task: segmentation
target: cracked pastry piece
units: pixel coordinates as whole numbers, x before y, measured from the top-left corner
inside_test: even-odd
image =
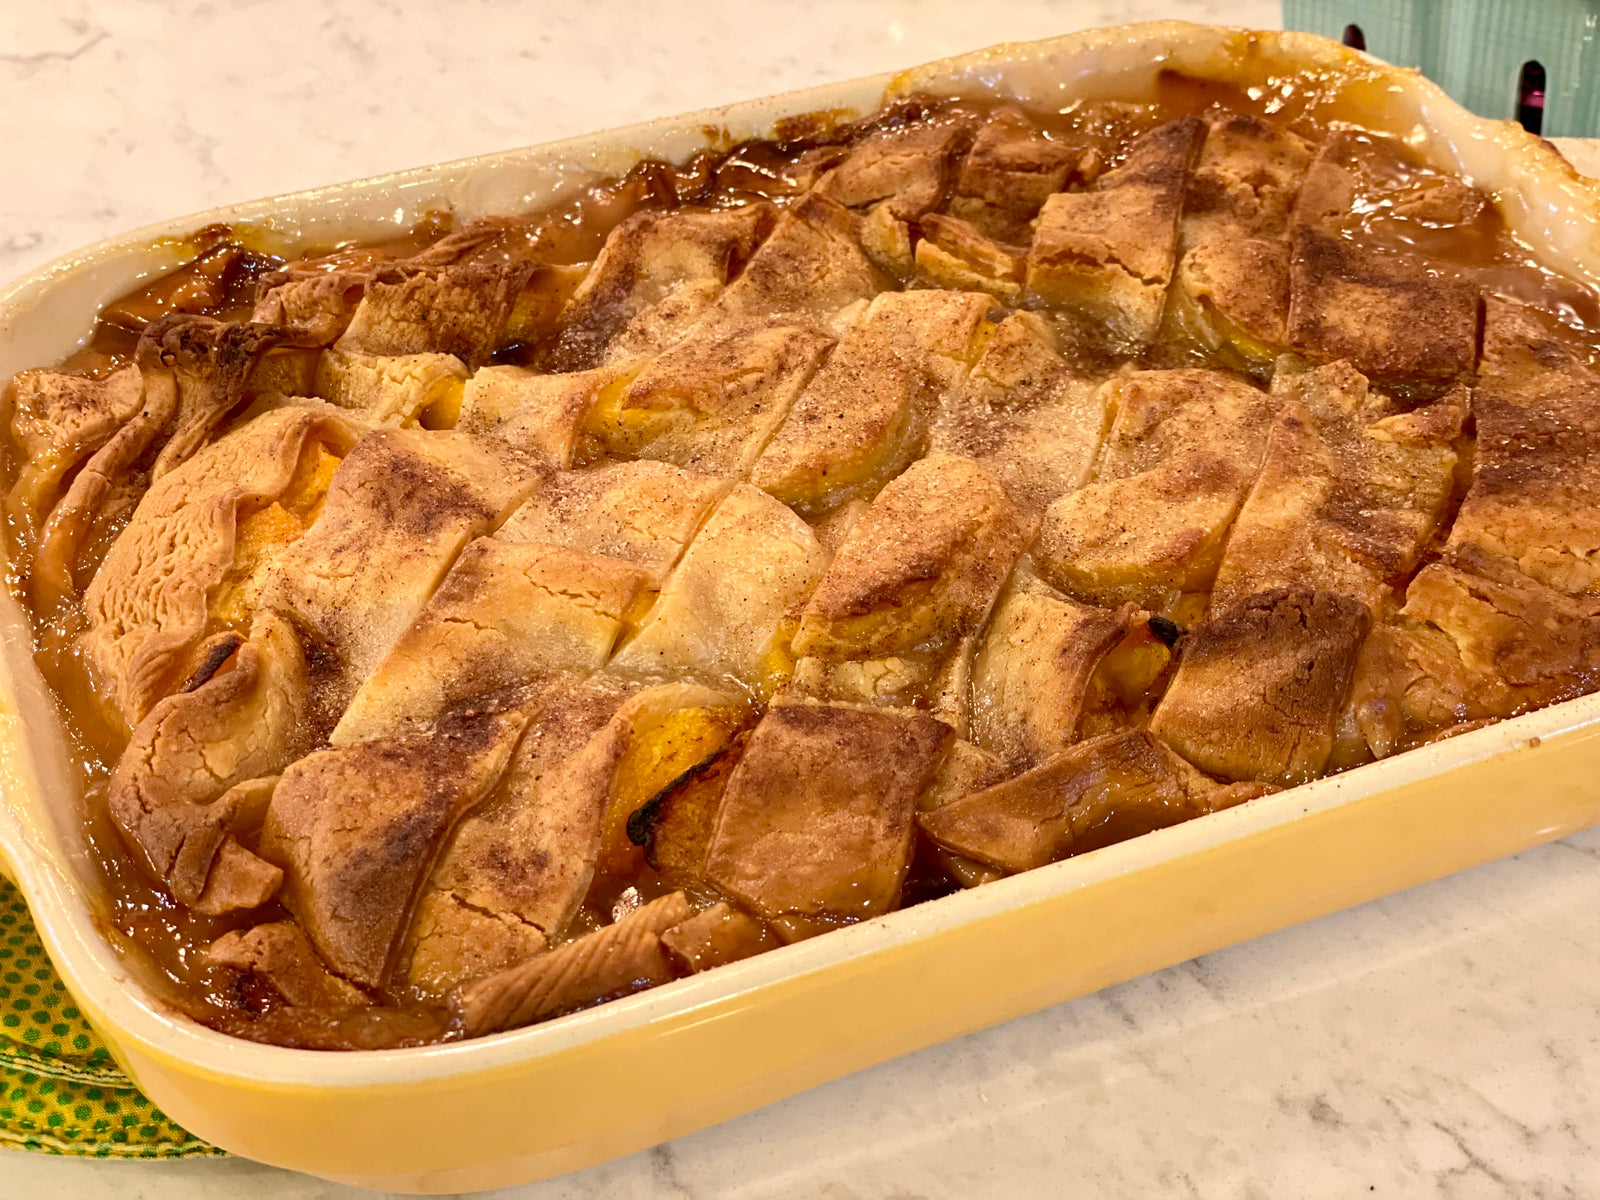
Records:
[[[686,975],[707,970],[775,948],[781,943],[760,920],[722,901],[660,934],[663,947],[679,972]]]
[[[631,380],[605,392],[588,422],[601,445],[616,456],[664,461],[707,474],[735,478],[746,476],[834,341],[814,325],[784,318],[771,318],[687,337],[643,367]]]
[[[453,426],[468,371],[459,359],[447,354],[420,353],[388,356],[332,349],[323,353],[318,361],[314,386],[316,395],[339,407],[356,411],[364,420],[374,423],[407,423],[422,418],[425,424]],[[449,419],[434,421],[426,419],[431,411]]]
[[[558,340],[551,356],[550,368],[562,372],[581,371],[660,351],[687,331],[750,257],[774,221],[772,206],[759,203],[715,211],[679,210],[637,212],[617,225],[563,313]]]
[[[929,786],[917,800],[918,814],[930,812],[956,800],[999,783],[1012,775],[999,757],[963,739],[959,732]],[[1003,873],[988,865],[952,852],[921,833],[918,853],[928,853],[949,878],[964,888],[973,888],[1003,877]]]
[[[1365,248],[1305,225],[1291,233],[1290,294],[1287,334],[1290,345],[1319,361],[1346,359],[1369,377],[1421,382],[1448,382],[1472,370],[1475,361],[1479,298],[1478,288],[1468,281],[1436,277],[1418,263],[1409,263],[1392,254]]]
[[[445,711],[463,704],[489,706],[500,696],[512,700],[529,681],[565,672],[599,671],[609,657],[634,601],[649,586],[646,571],[632,564],[553,545],[480,538],[467,546],[413,625],[401,635],[372,675],[362,684],[330,736],[331,744],[344,745],[424,727]]]
[[[914,261],[919,278],[937,287],[955,290],[985,291],[1004,303],[1015,305],[1021,294],[1025,268],[1026,251],[1020,247],[1001,244],[986,237],[968,222],[945,214],[929,213],[919,221],[922,236],[915,246]]]
[[[509,759],[527,719],[520,711],[481,713],[470,711],[448,714],[423,736],[384,739],[317,751],[286,768],[273,791],[260,834],[258,853],[285,873],[281,897],[326,963],[342,977],[363,986],[382,987],[389,982],[399,941],[412,915],[416,895],[450,830],[492,787]]]
[[[1289,276],[1290,254],[1287,239],[1217,235],[1195,244],[1186,251],[1178,267],[1168,307],[1169,320],[1176,336],[1184,337],[1242,367],[1253,370],[1265,367],[1279,350],[1288,345]]]
[[[1211,598],[1211,616],[1190,635],[1176,676],[1153,716],[1151,727],[1202,768],[1229,778],[1253,778],[1291,784],[1321,775],[1334,752],[1339,717],[1369,622],[1387,610],[1396,585],[1412,572],[1449,499],[1464,405],[1459,395],[1409,413],[1397,413],[1346,363],[1287,379],[1290,398],[1274,427],[1261,472],[1235,523]],[[1295,641],[1304,641],[1305,657],[1295,657]],[[1260,639],[1253,656],[1246,644]]]
[[[369,433],[354,444],[332,479],[321,514],[304,535],[285,548],[266,572],[257,603],[284,616],[301,635],[312,670],[314,704],[311,719],[315,728],[331,729],[359,687],[421,611],[460,551],[473,539],[495,529],[537,487],[538,478],[519,463],[463,435],[388,428]]]
[[[1259,784],[1220,785],[1205,776],[1146,731],[1130,730],[1082,741],[1020,776],[945,804],[918,817],[918,825],[942,847],[1007,873],[1023,871],[1204,815],[1271,792],[1273,788]]]
[[[489,218],[452,231],[418,252],[400,259],[379,248],[346,248],[319,259],[292,261],[259,277],[252,321],[289,326],[308,344],[325,347],[339,341],[350,325],[370,285],[382,274],[390,284],[408,272],[426,272],[468,265],[473,256],[499,242],[497,270],[516,263],[519,269],[507,276],[514,289],[519,284],[502,335],[509,341],[533,341],[544,335],[582,276],[584,267],[525,262],[504,240],[522,223],[516,218]],[[483,286],[469,271],[448,277],[470,288]],[[419,310],[410,315],[425,322],[427,316]]]
[[[520,366],[491,366],[476,370],[464,384],[456,430],[493,437],[549,466],[563,470],[588,464],[603,455],[586,423],[602,394],[621,385],[632,375],[633,367],[601,367],[572,373],[546,374]]]
[[[621,920],[461,988],[451,998],[452,1007],[469,1036],[513,1028],[671,981],[676,976],[661,936],[690,918],[694,911],[682,893],[674,892],[645,904]]]
[[[611,660],[610,669],[635,677],[683,675],[707,681],[732,680],[759,695],[767,695],[788,672],[788,632],[823,573],[827,558],[810,526],[778,501],[747,484],[738,484],[716,506],[665,583],[653,608]]]
[[[206,948],[206,961],[265,981],[292,1008],[337,1011],[369,1006],[372,1000],[358,988],[328,971],[304,934],[293,922],[280,921],[225,933]]]
[[[529,263],[485,262],[433,267],[398,265],[379,267],[366,282],[361,300],[334,348],[382,356],[436,353],[455,356],[471,370],[483,365],[504,340],[512,311],[534,268]]]
[[[401,959],[403,976],[412,987],[440,996],[459,983],[513,963],[565,936],[585,899],[615,876],[637,851],[625,837],[628,819],[678,776],[718,753],[746,715],[742,702],[729,694],[688,684],[669,684],[646,688],[608,675],[556,678],[538,694],[529,725],[498,786],[460,825],[424,886]]]
[[[96,452],[139,413],[144,402],[144,379],[137,366],[129,365],[102,377],[47,370],[19,371],[11,385],[13,407],[10,422],[12,440],[26,457],[7,496],[7,513],[20,528],[24,539],[31,540],[61,495],[68,473]]]
[[[586,465],[602,456],[588,425],[589,416],[602,395],[628,380],[633,368],[601,367],[573,373],[547,374],[519,366],[491,366],[476,370],[462,388],[459,416],[454,426],[458,431],[491,437],[543,464],[561,470]]]
[[[690,472],[668,464],[645,461],[611,463],[591,469],[556,473],[506,521],[498,534],[504,540],[550,543],[616,559],[645,569],[652,587],[659,588],[714,508],[734,488],[732,482]]]
[[[1482,366],[1472,403],[1477,432],[1471,484],[1450,532],[1448,553],[1477,564],[1470,569],[1494,572],[1493,562],[1558,591],[1571,594],[1600,592],[1600,423],[1600,374],[1559,335],[1554,321],[1519,306],[1492,299],[1486,303]]]
[[[182,464],[212,439],[226,417],[246,399],[252,374],[269,351],[301,341],[295,331],[286,327],[218,321],[207,317],[175,313],[152,322],[141,337],[136,357],[142,372],[170,374],[176,403],[162,445],[149,472],[152,483]],[[147,380],[147,401],[158,386]]]
[[[867,498],[903,468],[919,450],[942,396],[961,382],[978,356],[980,333],[993,300],[985,294],[929,290],[883,293],[873,300],[861,322],[844,333],[836,349],[793,403],[786,418],[753,465],[749,481],[800,511],[821,513],[859,495]]]
[[[268,412],[156,482],[109,552],[84,597],[88,626],[81,643],[108,707],[127,728],[137,726],[157,701],[175,688],[192,669],[201,640],[218,625],[250,626],[241,598],[258,576],[317,516],[328,484],[324,459],[344,454],[359,435],[359,428],[335,411],[296,407]]]
[[[1212,352],[1237,358],[1242,365],[1262,367],[1286,344],[1289,300],[1289,226],[1291,213],[1313,155],[1313,146],[1293,133],[1245,113],[1212,113],[1207,116],[1208,131],[1189,186],[1180,227],[1181,256],[1168,306],[1168,325],[1174,336],[1187,337]]]
[[[300,927],[292,922],[272,922],[246,930],[231,930],[206,947],[206,961],[268,983],[290,1008],[304,1008],[331,1013],[369,1006],[371,1001],[363,990],[338,977],[325,967]]]
[[[1041,587],[1014,587],[997,605],[973,667],[972,741],[997,756],[1014,772],[1028,768],[1077,740],[1078,728],[1093,677],[1103,658],[1122,641],[1136,615],[1132,604],[1113,611],[1080,604]]]
[[[259,292],[251,319],[257,323],[281,325],[295,329],[302,339],[316,345],[331,345],[343,334],[361,301],[369,274],[361,270],[297,271],[292,268],[268,273],[259,279]]]
[[[770,708],[757,726],[727,787],[708,855],[707,876],[719,889],[761,917],[787,942],[888,912],[896,906],[910,857],[917,798],[931,781],[954,735],[947,725],[925,714],[812,703],[780,703]]]
[[[1212,591],[1211,606],[1221,609],[1254,592],[1298,586],[1330,590],[1358,599],[1374,612],[1416,568],[1422,549],[1433,536],[1451,495],[1457,456],[1454,448],[1466,415],[1466,389],[1459,389],[1437,403],[1401,413],[1346,362],[1295,375],[1280,370],[1274,381],[1273,394],[1287,401],[1272,428],[1260,473],[1236,520]]]
[[[1054,501],[1045,511],[1035,555],[1040,576],[1063,592],[1101,605],[1132,601],[1154,612],[1166,612],[1182,595],[1208,591],[1219,566],[1228,532],[1258,471],[1269,431],[1281,402],[1242,379],[1222,372],[1185,369],[1166,371],[1133,371],[1107,383],[1105,402],[1113,415],[1093,482]]]
[[[998,324],[967,379],[947,393],[935,418],[929,440],[929,452],[962,455],[975,461],[1002,481],[1011,500],[1027,513],[1041,513],[1052,501],[1086,484],[1110,417],[1109,393],[1071,368],[1058,353],[1056,339],[1048,323],[1033,313],[1012,313]]]
[[[859,239],[870,260],[886,272],[902,279],[911,273],[913,262],[910,224],[939,205],[949,188],[953,160],[972,135],[970,121],[963,117],[945,118],[935,123],[915,123],[879,129],[856,142],[841,160],[819,178],[810,194],[829,198],[851,209],[868,209],[860,226]]]
[[[1205,138],[1190,181],[1182,219],[1184,240],[1192,246],[1216,234],[1279,237],[1286,233],[1304,177],[1312,162],[1315,147],[1296,134],[1250,114],[1220,111],[1207,114]]]
[[[906,692],[930,680],[937,662],[958,639],[977,633],[1034,529],[1034,522],[1011,503],[1000,483],[977,463],[946,454],[920,459],[886,487],[852,527],[803,611],[792,645],[799,662],[795,684],[807,692],[838,699],[907,703]]]
[[[707,316],[707,325],[784,314],[803,314],[825,319],[856,302],[873,298],[887,282],[861,245],[861,220],[838,202],[810,192],[783,211],[770,234],[755,251],[741,273],[720,293]]]
[[[963,159],[949,208],[952,215],[969,222],[980,232],[999,241],[1025,244],[1032,238],[1031,222],[1049,197],[1064,190],[1070,183],[1089,183],[1099,171],[1098,157],[1088,150],[1054,141],[1042,135],[1020,109],[1010,104],[995,109],[978,130],[971,149]]]
[[[869,260],[893,285],[902,285],[911,279],[916,267],[911,224],[894,216],[890,202],[885,201],[871,210],[861,219],[858,230],[858,239]],[[838,327],[847,324],[848,308],[831,322]]]
[[[1399,618],[1374,630],[1359,660],[1350,706],[1356,727],[1374,756],[1383,757],[1409,747],[1429,732],[1466,721],[1503,718],[1594,691],[1600,684],[1600,601],[1591,595],[1569,596],[1522,576],[1490,580],[1442,561],[1426,565],[1410,583]]]
[[[1124,338],[1149,342],[1157,333],[1177,254],[1179,220],[1187,183],[1206,129],[1198,118],[1186,117],[1159,127],[1136,140],[1121,165],[1099,177],[1088,190],[1052,194],[1043,204],[1029,257],[1026,280],[1028,294],[1035,303],[1069,306],[1092,314]]]
[[[173,313],[150,322],[139,339],[135,357],[145,387],[138,412],[120,426],[80,469],[40,532],[32,578],[35,602],[50,608],[76,599],[83,556],[96,538],[114,526],[140,503],[149,485],[187,461],[212,439],[224,419],[248,399],[251,373],[269,350],[295,340],[294,332],[281,327],[217,321],[207,317]]]
[[[165,887],[179,903],[212,914],[261,905],[277,891],[282,874],[251,852],[271,788],[270,779],[310,747],[304,731],[307,668],[292,630],[270,614],[262,614],[248,641],[230,633],[217,639],[214,672],[158,702],[136,728],[109,781],[107,810],[146,876]]]
[[[462,982],[506,967],[544,949],[565,932],[592,883],[609,780],[624,745],[621,737],[601,737],[637,686],[608,676],[553,676],[529,696],[525,709],[530,720],[501,781],[483,803],[463,820],[423,885],[400,957],[400,977],[426,994],[442,994]]]
[[[1228,780],[1254,780],[1290,787],[1320,776],[1332,755],[1339,716],[1348,696],[1358,654],[1371,624],[1371,612],[1361,600],[1334,592],[1299,586],[1252,593],[1213,613],[1185,640],[1176,674],[1154,713],[1148,729],[1201,769]]]
[[[824,196],[850,208],[885,206],[890,215],[901,221],[915,220],[939,205],[948,189],[954,161],[972,132],[967,120],[944,118],[932,124],[916,123],[880,129],[857,141],[842,160],[817,181],[812,194]]]

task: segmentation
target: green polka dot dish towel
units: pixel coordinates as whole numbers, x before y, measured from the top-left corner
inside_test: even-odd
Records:
[[[0,875],[0,1145],[55,1154],[126,1158],[179,1158],[222,1153],[178,1127],[150,1103],[116,1066],[107,1048],[80,1013],[47,958],[25,902],[12,883]]]

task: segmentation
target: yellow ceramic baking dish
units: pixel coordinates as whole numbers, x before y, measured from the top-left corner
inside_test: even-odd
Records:
[[[550,1176],[674,1137],[856,1069],[1199,954],[1545,841],[1600,821],[1600,695],[1572,701],[1369,766],[528,1029],[453,1045],[384,1052],[322,1053],[239,1042],[174,1014],[104,939],[59,719],[33,667],[23,614],[7,597],[0,602],[0,859],[29,899],[46,946],[74,995],[151,1100],[200,1136],[250,1158],[342,1181],[408,1192],[473,1190]],[[1163,69],[1286,95],[1286,89],[1338,97],[1339,114],[1405,138],[1435,165],[1458,171],[1491,192],[1511,226],[1546,263],[1591,284],[1600,279],[1600,190],[1519,127],[1476,120],[1428,82],[1311,36],[1160,23],[1000,47],[904,73],[809,90],[617,131],[189,216],[100,244],[61,260],[0,292],[0,375],[61,358],[90,330],[98,306],[192,254],[181,235],[221,220],[274,250],[395,232],[434,208],[467,217],[535,208],[650,156],[679,162],[706,144],[768,134],[780,118],[818,111],[864,115],[898,94],[988,91],[1055,108],[1083,97],[1149,98]]]

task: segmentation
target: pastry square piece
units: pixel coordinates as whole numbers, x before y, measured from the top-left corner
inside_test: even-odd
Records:
[[[1287,336],[1293,346],[1320,360],[1345,359],[1369,376],[1410,380],[1451,380],[1471,370],[1475,359],[1479,290],[1468,281],[1435,278],[1419,265],[1367,250],[1308,226],[1295,229],[1291,238],[1290,295]]]
[[[1027,290],[1037,302],[1085,309],[1107,323],[1116,333],[1131,339],[1148,340],[1156,336],[1176,258],[1179,220],[1188,178],[1205,132],[1199,119],[1183,117],[1136,140],[1123,163],[1100,177],[1088,191],[1055,193],[1047,199],[1040,214],[1027,269]]]
[[[927,715],[834,705],[786,703],[773,706],[758,726],[728,786],[706,863],[709,880],[771,923],[789,941],[887,912],[896,904],[909,862],[917,796],[927,787],[953,734],[949,727]]]

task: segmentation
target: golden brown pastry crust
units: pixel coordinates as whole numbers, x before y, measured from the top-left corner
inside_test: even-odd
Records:
[[[256,926],[248,930],[228,932],[207,947],[206,957],[209,962],[265,979],[292,1007],[332,1011],[365,1006],[370,1001],[364,992],[326,970],[305,935],[293,922],[282,921]]]
[[[795,653],[836,659],[885,657],[977,632],[1033,530],[1033,523],[1013,505],[996,479],[972,460],[937,454],[918,460],[884,489],[851,529],[805,608],[793,644]]]
[[[609,464],[588,470],[560,473],[546,480],[504,523],[499,536],[509,540],[549,543],[615,559],[640,567],[658,588],[715,507],[732,490],[732,482],[693,473],[668,464],[640,461]]]
[[[964,378],[970,368],[974,339],[993,301],[984,293],[930,291],[884,292],[873,300],[859,323],[846,331],[832,355],[795,400],[786,418],[755,462],[750,475],[751,482],[799,511],[823,513],[854,497],[869,497],[915,457],[941,398]]]
[[[1153,715],[1149,730],[1205,771],[1229,780],[1253,780],[1289,786],[1320,776],[1332,752],[1336,722],[1346,699],[1357,656],[1372,619],[1366,605],[1349,596],[1301,587],[1253,593],[1209,617],[1183,644],[1176,675]]]
[[[1518,305],[1492,299],[1486,303],[1483,361],[1472,402],[1477,433],[1472,483],[1450,532],[1449,547],[1455,555],[1475,554],[1504,561],[1529,578],[1566,593],[1599,592],[1600,510],[1600,375],[1555,334],[1549,319]]]
[[[664,461],[713,476],[744,478],[789,411],[791,406],[833,344],[833,339],[817,326],[790,318],[769,318],[718,329],[703,337],[691,337],[650,361],[621,388],[613,408],[598,424],[597,436],[607,450],[620,457]]]
[[[1062,857],[1228,807],[1273,790],[1258,784],[1222,786],[1207,778],[1147,731],[1131,730],[1090,739],[1065,750],[1026,773],[945,804],[918,817],[919,827],[945,848],[1008,873],[1041,867]]]
[[[638,677],[683,676],[710,681],[732,680],[760,695],[769,694],[783,670],[782,641],[823,572],[827,558],[811,529],[793,512],[764,492],[739,483],[715,508],[660,591],[660,596],[632,639],[625,642],[610,662],[613,670]]]
[[[1109,395],[1095,380],[1072,369],[1060,355],[1055,335],[1046,320],[1032,313],[1014,312],[998,323],[967,379],[945,394],[930,435],[929,452],[961,455],[978,462],[1002,482],[1013,502],[1026,512],[1041,513],[1050,502],[1081,487],[1088,479],[1110,417]]]
[[[448,354],[473,368],[483,365],[502,341],[514,304],[532,274],[531,264],[482,262],[435,267],[411,265],[387,266],[374,271],[344,331],[335,344],[338,349],[378,355]]]
[[[1100,661],[1125,635],[1136,612],[1131,604],[1114,611],[1081,604],[1041,588],[1016,587],[1001,600],[988,627],[973,669],[973,741],[1020,771],[1077,741],[1077,732],[1091,678]]]
[[[1434,404],[1403,413],[1368,387],[1366,379],[1344,362],[1299,375],[1276,374],[1272,391],[1286,402],[1273,425],[1258,476],[1234,524],[1211,594],[1212,607],[1225,608],[1247,595],[1276,588],[1311,587],[1354,597],[1373,611],[1415,570],[1423,548],[1433,536],[1452,493],[1456,460],[1454,446],[1466,415],[1466,389],[1458,389]]]
[[[812,194],[825,196],[851,208],[883,206],[894,218],[904,221],[916,219],[941,203],[948,188],[954,158],[971,139],[970,122],[957,117],[932,124],[910,124],[882,129],[858,141],[839,163],[817,181]]]
[[[34,534],[59,498],[66,474],[103,446],[139,412],[144,400],[144,379],[137,365],[128,365],[102,378],[47,370],[24,371],[14,377],[11,387],[13,409],[10,420],[11,437],[27,458],[7,496],[7,512]]]
[[[280,614],[298,630],[312,666],[317,728],[330,729],[395,641],[418,615],[458,554],[472,539],[496,528],[537,486],[538,477],[513,458],[459,434],[387,429],[365,435],[349,452],[334,477],[320,516],[305,535],[284,550],[270,569],[258,603]]]
[[[775,219],[769,205],[750,204],[718,211],[644,211],[627,218],[611,231],[599,256],[576,289],[563,314],[559,339],[549,366],[560,372],[580,371],[664,348],[691,326],[694,318],[748,259]]]
[[[1188,179],[1205,133],[1204,123],[1189,116],[1162,126],[1135,141],[1121,165],[1099,177],[1088,191],[1055,193],[1045,200],[1030,253],[1027,272],[1027,292],[1035,301],[1087,309],[1129,339],[1150,340],[1157,332],[1177,253],[1178,225]]]
[[[387,984],[420,887],[436,859],[443,839],[466,812],[479,802],[504,769],[527,719],[521,713],[467,714],[436,727],[429,736],[381,740],[315,752],[287,767],[273,792],[260,837],[259,854],[284,870],[283,900],[329,966],[348,980],[376,988]]]
[[[1043,137],[1019,107],[1004,104],[993,111],[978,130],[972,148],[962,162],[950,208],[955,217],[970,221],[979,231],[1002,241],[1023,243],[1032,238],[1031,222],[1049,197],[1064,190],[1070,182],[1090,181],[1099,168],[1094,153]]]
[[[1476,286],[1467,281],[1432,278],[1419,269],[1407,269],[1392,257],[1363,249],[1309,226],[1300,226],[1291,235],[1290,291],[1287,336],[1292,345],[1321,360],[1347,359],[1360,371],[1375,377],[1450,381],[1470,371],[1474,365],[1479,296]]]
[[[305,729],[307,680],[304,658],[291,628],[271,614],[261,615],[247,640],[229,634],[218,640],[226,670],[160,700],[136,728],[109,782],[108,810],[149,877],[165,883],[178,901],[195,907],[210,890],[210,907],[217,908],[225,892],[233,897],[233,907],[253,907],[269,899],[278,884],[273,872],[263,871],[242,848],[221,858],[226,843],[253,834],[262,816],[264,798],[244,788],[246,782],[281,771],[312,745]]]
[[[511,1028],[669,981],[675,976],[660,937],[689,918],[693,911],[682,893],[675,892],[648,903],[621,920],[461,988],[452,998],[452,1006],[469,1036]]]
[[[209,596],[222,580],[233,559],[238,522],[245,512],[272,503],[287,487],[308,441],[319,438],[342,450],[356,440],[360,428],[333,413],[307,408],[285,408],[265,415],[159,480],[145,497],[135,517],[114,544],[84,597],[89,627],[82,644],[116,712],[130,727],[138,724],[158,700],[181,681],[207,628]]]
[[[662,945],[679,971],[688,974],[707,970],[775,948],[781,943],[763,923],[749,914],[736,909],[723,900],[660,934]]]
[[[1035,555],[1041,576],[1063,591],[1105,604],[1132,600],[1157,612],[1178,593],[1208,590],[1218,567],[1228,531],[1259,468],[1270,424],[1279,406],[1270,396],[1241,378],[1215,370],[1133,371],[1106,384],[1114,417],[1102,447],[1094,482],[1055,501],[1045,512]]]
[[[625,562],[547,544],[479,538],[465,549],[419,616],[356,693],[328,740],[338,746],[423,728],[453,708],[520,705],[529,683],[567,672],[586,674],[604,667],[622,631],[624,618],[648,583],[646,571]]]
[[[759,723],[727,787],[707,860],[707,875],[720,889],[765,919],[788,941],[889,911],[896,905],[910,856],[916,799],[929,783],[953,735],[948,726],[924,714],[811,703],[782,703],[772,706]]]

